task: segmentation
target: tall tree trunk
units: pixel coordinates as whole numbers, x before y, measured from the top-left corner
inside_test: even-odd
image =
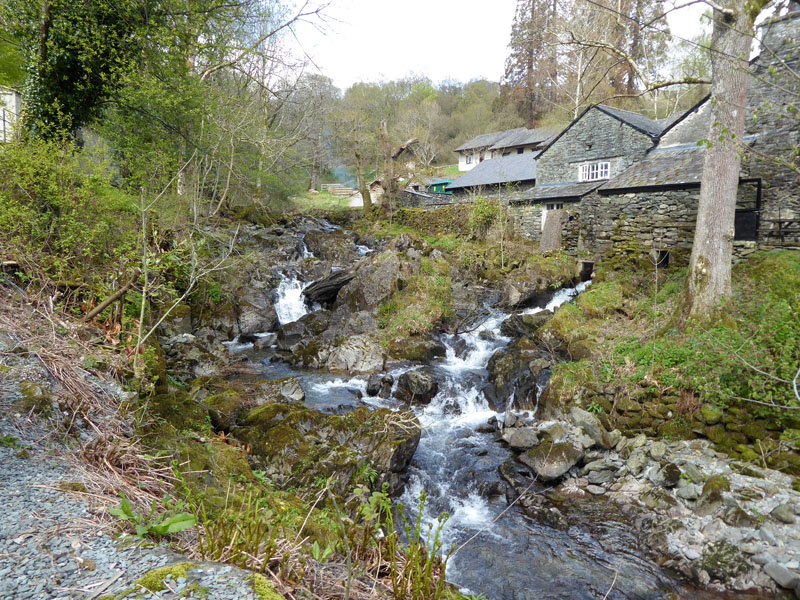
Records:
[[[363,157],[358,140],[356,137],[354,148],[354,152],[357,174],[357,185],[362,198],[365,217],[370,218],[372,215],[372,202],[369,190],[365,179],[364,164]]]
[[[385,119],[381,121],[380,130],[383,154],[384,156],[384,177],[382,181],[382,186],[384,190],[383,203],[383,209],[385,215],[393,211],[395,200],[396,185],[394,163],[388,133],[388,125]]]
[[[763,5],[753,8],[753,3],[742,0],[731,0],[725,10],[714,9],[714,24],[711,46],[712,73],[711,122],[705,154],[695,234],[687,279],[681,302],[676,315],[678,324],[683,326],[689,317],[701,317],[731,292],[731,266],[734,231],[734,223],[741,157],[737,144],[743,138],[748,77],[748,58],[755,18]]]

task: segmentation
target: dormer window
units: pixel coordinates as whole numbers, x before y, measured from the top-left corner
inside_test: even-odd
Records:
[[[594,163],[584,164],[579,166],[579,181],[582,182],[594,181],[608,179],[610,174],[610,162],[596,162]]]

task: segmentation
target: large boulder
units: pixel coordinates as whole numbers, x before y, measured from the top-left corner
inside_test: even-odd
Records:
[[[271,478],[280,484],[292,483],[299,489],[314,489],[320,478],[334,476],[332,483],[335,492],[341,494],[351,491],[356,484],[363,483],[379,490],[384,482],[389,483],[391,492],[397,494],[402,490],[405,471],[419,443],[421,428],[417,419],[410,411],[393,412],[387,409],[370,410],[364,406],[342,416],[325,414],[319,411],[294,405],[269,404],[251,410],[241,421],[241,425],[233,429],[232,436],[249,446],[249,461],[253,467],[262,470]]]
[[[609,449],[615,446],[619,441],[621,436],[620,432],[616,430],[609,432],[605,429],[598,418],[593,414],[579,408],[580,407],[573,406],[570,411],[570,416],[574,425],[580,428],[599,446],[604,449]]]
[[[328,328],[332,317],[328,311],[316,311],[305,315],[296,321],[283,325],[278,332],[277,343],[280,349],[289,351],[293,351],[301,342],[306,341],[320,334]]]
[[[401,263],[400,259],[395,251],[388,249],[359,267],[351,280],[339,290],[334,306],[336,308],[343,307],[352,312],[374,309],[384,301],[397,289]]]
[[[254,288],[245,291],[237,300],[238,316],[238,328],[240,334],[250,334],[270,331],[278,327],[279,321],[275,308],[266,290]]]
[[[500,411],[505,409],[507,401],[513,393],[516,407],[521,408],[535,407],[538,395],[538,384],[541,371],[549,367],[549,361],[541,357],[541,351],[524,349],[513,346],[495,352],[490,359],[487,366],[488,373],[487,384],[484,390],[485,396],[496,410]]]
[[[535,333],[552,318],[553,313],[549,311],[543,311],[537,313],[512,315],[501,324],[500,330],[502,335],[515,338],[530,336]]]
[[[341,230],[332,231],[312,230],[306,233],[303,239],[307,249],[311,252],[318,258],[340,266],[345,265],[360,258],[356,250],[352,236]]]
[[[573,282],[575,277],[575,264],[569,261],[551,262],[547,268],[531,263],[527,264],[524,270],[517,270],[507,277],[503,286],[501,303],[505,306],[511,308],[542,304],[553,295],[553,290]]]
[[[549,441],[544,441],[538,446],[520,455],[519,460],[533,471],[540,480],[546,482],[558,479],[566,473],[582,459],[584,455],[583,449],[570,443],[553,443]]]
[[[348,339],[344,342],[330,350],[326,365],[329,370],[336,371],[345,371],[349,373],[368,373],[382,368],[386,359],[383,348],[371,335],[357,335]]]
[[[428,404],[438,392],[439,386],[432,368],[428,367],[424,367],[416,370],[406,372],[399,376],[395,393],[395,397],[399,400],[407,404]]]

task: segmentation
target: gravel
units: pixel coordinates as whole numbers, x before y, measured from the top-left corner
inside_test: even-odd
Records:
[[[114,596],[128,590],[135,590],[129,598],[206,598],[210,600],[256,600],[251,574],[243,570],[215,563],[192,563],[197,566],[188,570],[186,577],[165,579],[166,590],[153,594],[134,582],[153,569],[186,562],[186,558],[172,552],[164,545],[146,544],[133,537],[116,539],[94,528],[91,521],[93,508],[81,495],[59,490],[60,482],[80,482],[80,476],[64,459],[68,449],[53,438],[45,428],[33,418],[19,414],[16,404],[20,399],[18,384],[0,370],[0,600],[53,599],[93,599]],[[25,371],[27,377],[38,368],[32,362]]]

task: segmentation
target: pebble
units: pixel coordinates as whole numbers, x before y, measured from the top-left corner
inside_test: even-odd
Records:
[[[28,447],[29,459],[15,457],[17,449],[0,447],[0,505],[3,517],[0,521],[0,600],[74,600],[87,598],[86,590],[94,590],[110,580],[121,570],[124,574],[99,596],[113,596],[133,587],[135,581],[152,569],[188,560],[170,551],[165,545],[142,547],[120,541],[103,532],[88,527],[84,530],[72,528],[65,532],[64,524],[92,518],[89,508],[78,496],[57,490],[60,481],[81,481],[81,474],[63,460],[71,451],[52,440],[48,431],[25,416],[16,416],[11,408],[20,397],[12,382],[3,379],[0,383],[0,436],[12,436],[19,446]],[[204,563],[203,570],[190,571],[189,576],[170,583],[175,592],[167,591],[149,596],[169,600],[194,597],[187,588],[194,584],[208,589],[207,600],[257,600],[248,571],[212,563]],[[30,368],[38,368],[37,360],[33,359]]]
[[[596,485],[589,484],[585,488],[586,491],[594,495],[601,495],[605,494],[605,490],[603,487]]]

